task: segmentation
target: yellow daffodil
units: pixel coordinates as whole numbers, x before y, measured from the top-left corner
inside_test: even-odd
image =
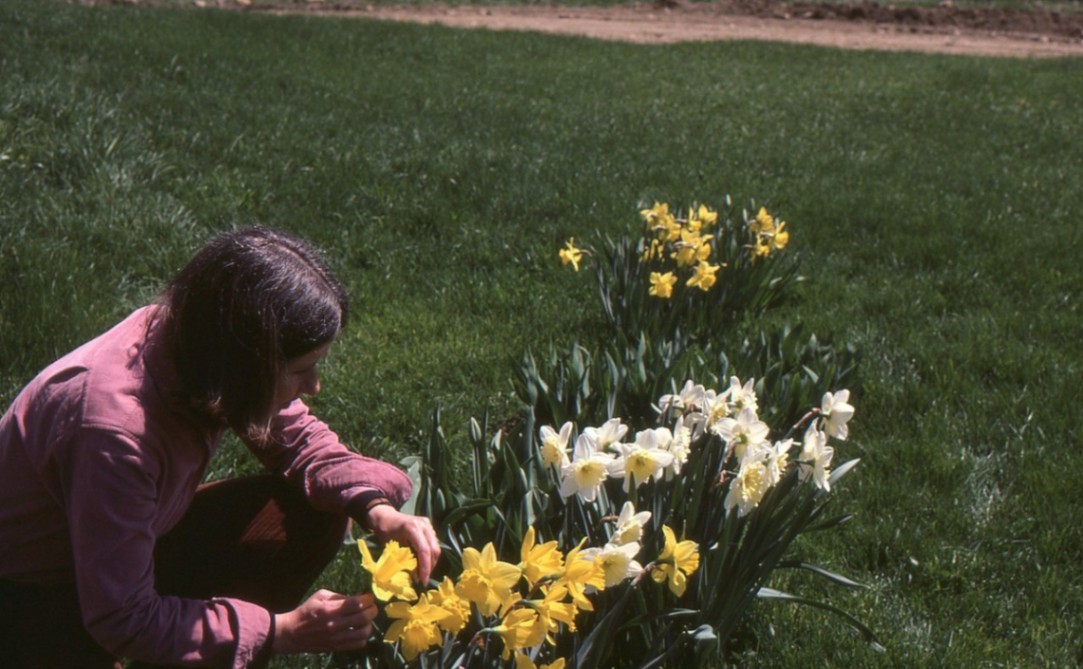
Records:
[[[693,216],[700,223],[700,227],[709,227],[713,225],[717,222],[718,216],[717,212],[713,211],[704,205],[699,205],[697,210],[692,216],[690,213],[690,220]]]
[[[641,262],[645,263],[656,259],[660,259],[664,256],[665,243],[658,239],[652,239],[650,244],[643,252],[640,258]]]
[[[671,272],[661,273],[651,271],[650,278],[651,287],[649,291],[650,295],[666,299],[672,297],[673,288],[677,281],[677,277]]]
[[[535,529],[531,526],[527,532],[521,548],[521,561],[518,566],[522,571],[523,576],[532,587],[541,580],[547,577],[556,575],[562,572],[564,557],[559,549],[556,541],[550,541],[540,545],[535,544]]]
[[[588,587],[594,590],[602,590],[606,587],[604,575],[594,562],[591,556],[583,551],[584,540],[566,554],[564,571],[552,587],[566,587],[569,596],[578,609],[582,610],[593,611],[593,605],[586,595]]]
[[[427,593],[430,603],[443,609],[449,615],[437,622],[441,628],[450,633],[455,634],[464,628],[470,617],[470,605],[468,601],[458,596],[455,591],[455,585],[449,577],[445,576],[438,588]]]
[[[582,258],[583,251],[575,246],[574,241],[574,236],[565,243],[565,247],[559,251],[559,255],[562,265],[571,264],[575,271],[579,272],[579,264]]]
[[[504,650],[501,655],[506,659],[510,658],[514,651],[539,645],[544,639],[546,635],[546,628],[536,611],[529,608],[514,608],[503,618],[500,624],[493,628],[493,631],[500,635],[504,642]]]
[[[512,590],[521,578],[521,571],[518,566],[497,560],[495,549],[492,543],[487,543],[480,552],[470,546],[463,550],[463,571],[456,589],[456,594],[475,603],[483,615],[491,617],[511,595]]]
[[[775,230],[774,218],[767,211],[764,207],[761,207],[756,215],[755,219],[751,223],[752,232],[757,235],[772,234]]]
[[[669,211],[668,204],[656,202],[652,208],[641,210],[640,214],[642,215],[646,223],[648,229],[661,232],[664,237],[670,236],[674,227],[679,231],[680,227],[675,218]]]
[[[526,655],[522,653],[516,653],[515,658],[515,664],[514,669],[564,669],[565,665],[565,658],[559,658],[551,663],[539,665],[535,665],[533,661]]]
[[[709,257],[711,249],[709,239],[702,236],[696,232],[687,229],[681,232],[681,237],[672,256],[676,260],[678,268],[690,266]]]
[[[784,230],[786,224],[784,221],[779,223],[772,237],[772,246],[776,249],[780,250],[785,248],[787,246],[789,239],[789,232]]]
[[[579,610],[573,601],[566,601],[570,596],[567,587],[561,584],[546,588],[542,588],[543,598],[524,601],[524,605],[536,611],[541,622],[547,631],[546,638],[550,643],[555,643],[551,634],[559,630],[558,624],[563,624],[572,632],[576,631],[575,619]]]
[[[712,265],[705,261],[701,261],[696,266],[694,275],[685,283],[690,287],[696,287],[704,291],[708,291],[717,281],[716,274],[720,268],[720,265]]]
[[[410,573],[417,568],[417,561],[410,547],[401,547],[395,539],[388,541],[378,561],[374,560],[364,540],[359,539],[357,543],[362,556],[362,567],[371,574],[373,594],[383,602],[395,598],[410,601],[416,600],[418,596],[412,585]]]
[[[659,239],[665,242],[676,242],[680,239],[683,229],[680,223],[674,217],[669,216],[658,228]]]
[[[402,653],[406,660],[410,661],[429,648],[442,645],[443,637],[438,626],[439,621],[447,617],[448,613],[440,607],[432,605],[426,596],[422,596],[417,603],[393,602],[387,606],[386,613],[393,621],[389,627],[385,637],[387,642],[392,643],[402,640]]]
[[[651,573],[652,578],[659,583],[667,581],[670,589],[676,596],[682,596],[687,586],[687,576],[692,574],[699,566],[698,544],[692,540],[677,541],[673,530],[667,526],[663,525],[663,531],[665,538],[665,547],[655,562],[655,568]]]
[[[767,235],[758,235],[754,243],[753,252],[754,258],[764,258],[769,256],[772,250],[772,246]]]

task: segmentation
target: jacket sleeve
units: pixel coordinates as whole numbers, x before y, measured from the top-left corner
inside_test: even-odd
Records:
[[[300,400],[295,400],[277,414],[272,423],[272,443],[265,446],[248,444],[249,448],[269,471],[283,475],[302,489],[312,505],[318,510],[335,513],[346,513],[351,501],[363,495],[370,496],[374,493],[385,498],[399,508],[409,499],[413,486],[408,476],[396,466],[352,451],[342,444],[337,435],[324,423],[311,414],[307,406]]]
[[[245,669],[256,666],[256,659],[269,641],[270,613],[258,605],[230,598],[199,600],[157,595],[154,585],[153,554],[156,534],[154,529],[162,464],[146,453],[128,436],[104,430],[86,429],[74,436],[59,464],[71,532],[74,568],[84,625],[93,638],[106,649],[119,656],[179,666],[212,666]]]

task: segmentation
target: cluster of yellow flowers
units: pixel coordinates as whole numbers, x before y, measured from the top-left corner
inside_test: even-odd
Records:
[[[780,221],[776,222],[774,217],[768,213],[766,209],[761,207],[754,219],[749,222],[749,229],[753,237],[753,248],[754,257],[767,257],[774,251],[784,249],[789,242],[789,232],[785,230],[786,222]]]
[[[518,564],[499,560],[493,543],[486,544],[481,551],[469,546],[463,550],[463,570],[456,582],[446,576],[436,588],[417,594],[409,575],[417,566],[412,550],[390,540],[376,561],[363,540],[358,541],[363,567],[371,574],[373,594],[387,603],[386,614],[393,620],[384,637],[388,643],[401,642],[401,654],[409,661],[466,629],[475,609],[489,627],[475,631],[471,642],[480,642],[485,635],[497,635],[503,640],[503,659],[513,660],[515,669],[536,669],[528,652],[544,643],[552,644],[561,625],[574,633],[579,612],[594,610],[588,595],[649,572],[656,582],[666,582],[677,595],[684,592],[688,576],[699,567],[698,545],[693,541],[678,541],[672,529],[664,526],[665,544],[662,553],[645,568],[636,562],[644,515],[626,504],[610,543],[602,548],[584,548],[585,540],[564,554],[555,540],[538,544],[533,526],[524,537]],[[550,664],[540,665],[537,669],[562,669],[565,661],[560,657]]]
[[[671,213],[667,203],[656,203],[653,207],[640,212],[646,222],[650,240],[641,257],[642,262],[674,260],[678,271],[688,268],[695,268],[684,284],[707,292],[716,284],[718,272],[725,263],[711,264],[713,234],[710,230],[717,222],[719,214],[703,205],[689,210],[686,217],[682,219]],[[675,271],[669,270],[662,272],[652,271],[650,275],[650,295],[665,299],[671,298],[678,279]]]
[[[719,237],[713,229],[718,223],[718,213],[703,205],[690,208],[682,219],[670,211],[668,203],[655,203],[653,207],[640,211],[646,223],[648,240],[641,256],[641,262],[665,264],[672,260],[675,266],[671,269],[664,267],[650,273],[650,295],[664,299],[672,298],[681,271],[692,270],[684,282],[686,286],[706,292],[717,284],[719,270],[728,265],[724,262],[710,263],[715,251],[713,242]],[[754,217],[746,222],[747,242],[744,246],[754,259],[765,258],[787,246],[789,239],[785,221],[777,221],[763,206]],[[558,253],[562,265],[571,265],[577,272],[584,254],[590,254],[587,250],[576,246],[573,236]]]

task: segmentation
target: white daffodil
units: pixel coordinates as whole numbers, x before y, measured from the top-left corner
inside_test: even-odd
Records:
[[[614,458],[612,454],[598,451],[593,442],[587,435],[581,434],[576,441],[571,462],[563,466],[561,470],[562,477],[560,493],[566,498],[574,494],[579,494],[583,500],[590,502],[595,500],[598,488],[608,476],[609,467]]]
[[[658,428],[645,430],[637,434],[635,444],[615,444],[611,447],[617,451],[617,458],[610,463],[610,474],[615,477],[624,477],[624,490],[628,492],[644,483],[651,478],[657,478],[665,467],[671,464],[674,455],[660,447],[659,442],[672,442],[672,435],[667,428]]]
[[[765,442],[769,433],[769,428],[765,422],[759,420],[754,409],[750,407],[746,407],[739,412],[736,418],[726,418],[719,422],[715,428],[715,432],[723,439],[729,449],[740,459],[744,458],[748,449],[757,447]]]
[[[793,444],[793,439],[787,439],[776,442],[767,448],[764,461],[767,473],[771,486],[777,485],[781,480],[783,474],[788,463],[789,452]]]
[[[738,377],[735,376],[730,378],[729,401],[735,413],[750,407],[754,411],[758,410],[758,400],[754,388],[754,379],[750,379],[746,383],[742,385]]]
[[[566,422],[561,428],[559,433],[550,426],[542,426],[539,431],[539,435],[541,444],[540,449],[542,461],[545,466],[554,466],[561,468],[570,462],[567,453],[568,444],[573,427],[572,422]]]
[[[829,436],[844,440],[848,437],[848,428],[847,424],[854,414],[854,407],[848,403],[849,391],[845,389],[832,394],[828,392],[824,394],[821,407],[821,414],[824,419],[824,429]]]
[[[691,380],[687,380],[679,393],[663,395],[659,400],[658,405],[661,413],[664,413],[672,409],[681,412],[692,410],[698,407],[705,392],[704,386],[695,383]]]
[[[644,528],[651,517],[651,512],[647,511],[636,512],[634,506],[631,501],[625,501],[617,520],[617,525],[609,543],[621,545],[640,541]]]
[[[724,503],[725,508],[729,511],[736,507],[740,516],[744,516],[757,507],[764,495],[771,486],[766,466],[760,461],[748,461],[742,465],[738,474],[732,481]]]
[[[689,428],[682,425],[677,428],[666,448],[673,456],[673,460],[665,469],[665,480],[672,480],[676,475],[680,473],[690,454],[691,440],[691,432]]]
[[[729,401],[732,388],[720,394],[711,389],[705,392],[702,406],[703,428],[717,434],[717,427],[724,419],[729,418],[733,415],[733,407]],[[702,432],[698,430],[695,436],[699,436]]]
[[[590,439],[594,447],[598,451],[605,451],[610,449],[612,445],[618,443],[628,431],[628,427],[622,424],[619,418],[614,418],[607,421],[600,427],[588,427],[584,430],[584,434]]]
[[[583,551],[583,555],[591,558],[596,566],[601,568],[607,588],[615,586],[627,579],[634,578],[643,572],[643,567],[634,559],[641,547],[637,541],[621,545],[610,543],[601,548],[591,548]]]
[[[830,491],[830,483],[828,479],[829,468],[833,455],[833,448],[827,445],[827,435],[823,432],[810,425],[805,434],[799,459],[801,480],[807,480],[811,476],[818,487],[826,491]]]

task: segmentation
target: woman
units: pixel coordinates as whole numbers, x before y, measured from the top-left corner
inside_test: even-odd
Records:
[[[53,363],[24,388],[0,421],[0,667],[111,668],[119,657],[165,666],[260,667],[275,653],[345,651],[364,647],[376,612],[372,598],[319,591],[297,606],[321,571],[340,548],[351,518],[383,540],[395,539],[414,548],[419,564],[417,576],[424,583],[441,551],[430,523],[397,510],[410,495],[410,481],[399,469],[351,451],[298,398],[320,392],[318,366],[348,319],[345,291],[311,246],[296,238],[264,227],[228,233],[208,243],[174,279],[157,303],[137,310],[114,328]],[[268,475],[199,485],[226,429],[234,431],[268,471]]]

